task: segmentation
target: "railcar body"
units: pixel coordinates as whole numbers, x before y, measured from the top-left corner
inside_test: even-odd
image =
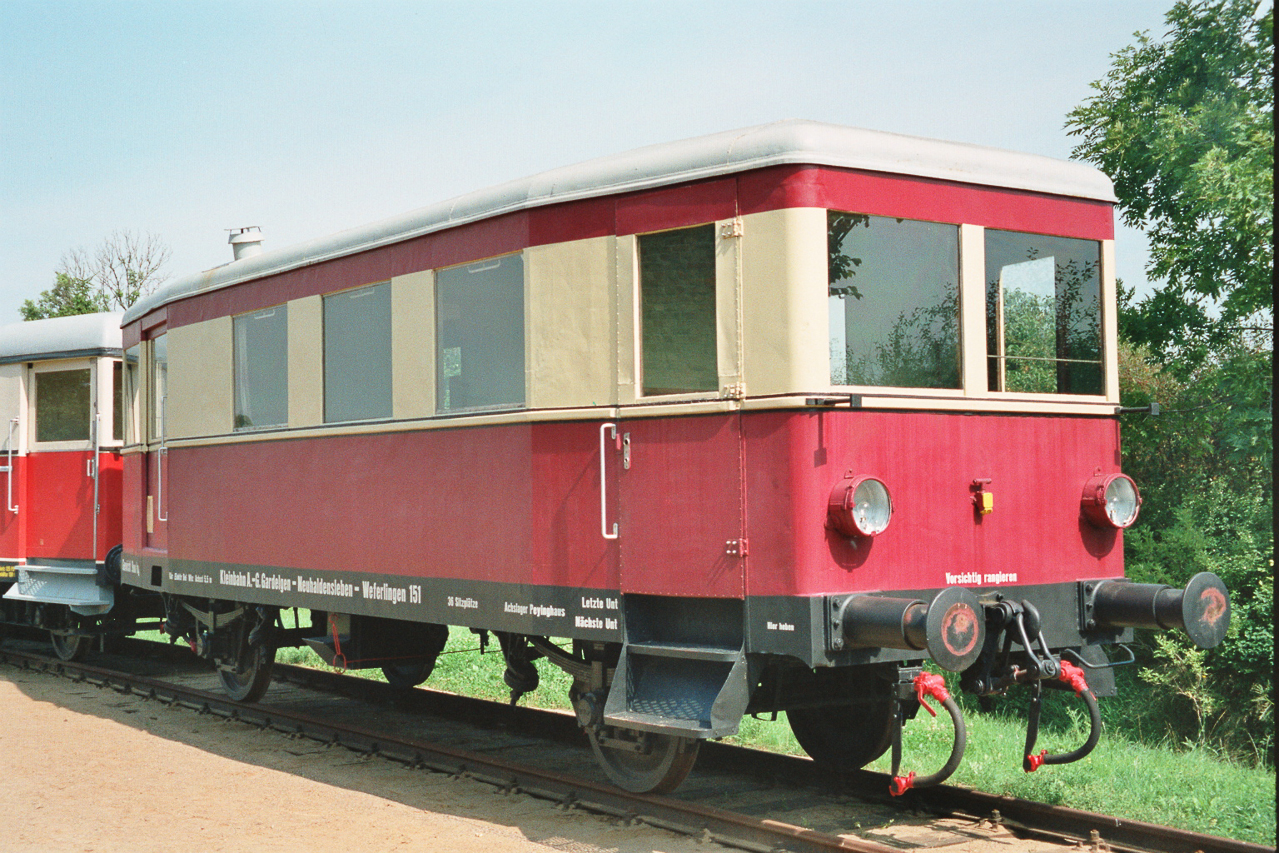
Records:
[[[118,572],[121,516],[122,360],[120,313],[105,313],[10,324],[0,328],[0,475],[4,478],[4,504],[0,511],[0,616],[5,622],[43,626],[52,632],[55,648],[63,657],[79,657],[87,648],[95,628],[108,621],[116,599],[110,571]]]
[[[805,122],[784,122],[651,148],[558,170],[281,252],[260,254],[175,282],[125,315],[130,420],[124,454],[123,582],[166,597],[170,628],[218,663],[234,695],[260,696],[274,643],[307,641],[332,662],[375,667],[408,684],[428,674],[449,624],[497,633],[514,696],[537,682],[533,660],[545,656],[574,675],[573,704],[610,778],[629,788],[665,790],[679,783],[703,739],[733,733],[744,713],[785,710],[805,749],[841,770],[860,766],[885,751],[914,707],[919,663],[931,658],[980,693],[1058,674],[1063,650],[1093,667],[1106,664],[1099,645],[1126,639],[1130,625],[1187,623],[1217,640],[1229,614],[1220,583],[1162,592],[1123,583],[1122,534],[1140,500],[1120,471],[1111,182],[1086,166],[1002,151]],[[318,613],[312,626],[285,632],[275,615],[282,606]]]

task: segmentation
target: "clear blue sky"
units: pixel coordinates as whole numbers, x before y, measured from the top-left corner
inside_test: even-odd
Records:
[[[1160,36],[1169,0],[826,2],[643,2],[269,2],[186,0],[179,2],[73,2],[0,0],[0,324],[17,319],[17,305],[50,286],[63,252],[78,246],[92,251],[114,228],[155,233],[173,248],[169,271],[175,278],[231,260],[225,228],[260,225],[268,251],[535,172],[640,146],[793,117],[976,143],[1066,158],[1073,144],[1063,120],[1140,28]],[[1129,285],[1144,285],[1145,241],[1122,228],[1117,249],[1119,274]]]

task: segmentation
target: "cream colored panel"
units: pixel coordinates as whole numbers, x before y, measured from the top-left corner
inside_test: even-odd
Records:
[[[176,328],[168,332],[168,388],[166,406],[168,438],[178,438],[229,433],[232,428],[232,321],[228,316],[205,322]]]
[[[323,330],[322,297],[316,295],[288,302],[288,327],[289,415],[289,426],[295,428],[323,424]]]
[[[416,419],[432,416],[435,410],[434,354],[435,350],[434,273],[428,270],[392,278],[392,414],[394,419]]]
[[[730,397],[741,397],[745,392],[742,373],[743,343],[741,331],[742,319],[742,287],[741,244],[744,227],[741,217],[716,223],[715,264],[715,279],[717,334],[717,358],[720,393]]]
[[[26,402],[23,385],[23,379],[26,367],[24,363],[0,364],[0,452],[7,454],[9,447],[10,426],[12,419],[17,418],[19,422],[12,431],[14,453],[25,453],[24,431]],[[0,465],[4,464],[4,460],[0,458]]]
[[[1117,338],[1117,292],[1115,278],[1115,245],[1113,240],[1104,240],[1101,247],[1102,257],[1102,268],[1100,280],[1100,298],[1102,317],[1103,368],[1105,373],[1104,387],[1105,397],[1118,405],[1120,399],[1118,366],[1115,345]]]
[[[526,366],[529,408],[611,405],[616,397],[614,373],[617,314],[613,296],[614,240],[611,236],[528,248],[525,253],[526,287]]]
[[[810,392],[830,387],[829,323],[827,314],[828,282],[826,210],[816,208],[793,208],[743,216],[742,257],[743,376],[749,392],[752,396],[793,391]]]
[[[620,404],[633,403],[640,397],[639,378],[641,360],[640,337],[640,316],[638,254],[638,239],[634,234],[615,238],[615,267],[614,290],[616,297],[615,327],[616,331],[617,399]]]
[[[965,395],[979,396],[987,393],[988,374],[987,365],[985,286],[984,227],[966,224],[960,226],[960,318],[961,382]]]

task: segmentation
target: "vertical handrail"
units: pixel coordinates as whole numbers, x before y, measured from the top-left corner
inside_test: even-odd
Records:
[[[617,432],[616,423],[603,423],[600,428],[600,473],[601,533],[604,539],[609,540],[617,539],[619,535],[617,522],[614,522],[610,531],[607,520],[606,467],[605,445],[606,443],[605,432],[611,429],[611,438],[616,440]]]
[[[9,512],[18,514],[19,506],[13,499],[14,455],[14,431],[18,424],[18,417],[9,420],[7,448],[7,467],[6,506]]]
[[[99,471],[100,449],[100,429],[101,415],[95,408],[92,424],[93,436],[92,464],[93,488],[93,520],[92,559],[96,562],[98,551],[98,525],[100,513],[100,484]]]

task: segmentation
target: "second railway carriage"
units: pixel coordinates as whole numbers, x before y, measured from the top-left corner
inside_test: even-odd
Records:
[[[234,696],[260,697],[276,644],[308,642],[337,665],[382,668],[400,684],[425,678],[452,624],[497,634],[514,696],[534,685],[542,656],[573,674],[573,705],[609,778],[634,790],[670,790],[687,772],[702,740],[733,733],[744,713],[785,711],[802,745],[837,771],[859,767],[886,750],[929,687],[922,661],[964,673],[964,687],[982,694],[1053,679],[1078,661],[1104,686],[1102,645],[1126,638],[1129,625],[1184,626],[1206,645],[1219,641],[1229,615],[1224,589],[1211,577],[1178,591],[1124,583],[1121,538],[1138,511],[1137,489],[1120,471],[1111,182],[1089,167],[1022,154],[806,122],[783,122],[645,149],[558,170],[280,252],[257,254],[172,284],[125,315],[132,416],[124,456],[123,582],[165,596],[168,630],[216,662]],[[310,608],[313,624],[285,629],[278,608]]]
[[[80,657],[105,624],[113,621],[114,581],[118,582],[121,507],[122,383],[121,313],[103,313],[14,323],[0,327],[0,444],[0,467],[4,504],[0,508],[0,620],[50,629],[59,656]]]

